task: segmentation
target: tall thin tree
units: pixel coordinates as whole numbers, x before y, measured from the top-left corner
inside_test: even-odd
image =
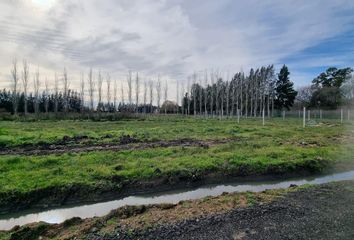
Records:
[[[168,87],[167,80],[165,81],[164,92],[164,111],[166,115],[167,113],[167,101]]]
[[[117,109],[117,92],[118,90],[117,81],[115,78],[114,82],[113,93],[113,102],[114,100],[113,106],[115,112]]]
[[[132,73],[130,70],[127,77],[128,89],[128,99],[130,107],[132,106]]]
[[[59,109],[59,81],[57,73],[55,73],[54,78],[54,110],[55,114],[57,114]]]
[[[84,108],[85,104],[84,106],[85,97],[84,94],[85,96],[85,83],[84,74],[82,71],[80,78],[80,110],[82,114],[84,112]]]
[[[45,113],[48,114],[49,112],[49,94],[50,96],[49,89],[49,84],[47,76],[45,79],[45,85],[44,100],[44,105]]]
[[[22,76],[22,80],[24,95],[24,114],[27,115],[28,113],[28,91],[29,73],[29,66],[26,60],[23,60],[23,67]]]
[[[93,111],[94,111],[94,102],[95,86],[95,81],[94,81],[92,68],[90,68],[88,76],[89,95],[90,99],[90,110]]]
[[[146,114],[146,108],[147,94],[147,82],[145,79],[144,83],[144,87],[143,102],[143,113]]]
[[[124,91],[124,89],[123,82],[121,82],[121,104],[124,108],[125,104]]]
[[[102,110],[102,90],[103,78],[101,74],[101,71],[99,71],[97,81],[98,98],[98,105],[97,109],[100,113]]]
[[[135,86],[135,111],[137,114],[138,110],[139,102],[140,86],[140,81],[138,72],[136,73]]]
[[[153,90],[154,84],[152,80],[150,80],[149,83],[150,100],[150,105],[149,103],[150,107],[150,110],[149,110],[151,114],[153,111]]]
[[[179,82],[180,81],[176,80],[176,113],[178,116],[179,112]]]
[[[69,83],[68,76],[66,68],[64,68],[62,82],[63,80],[63,87],[64,103],[64,112],[66,113],[68,112],[69,104]]]
[[[39,96],[40,82],[39,67],[38,67],[34,75],[33,81],[34,93],[34,108],[36,117],[40,116],[39,115],[39,100],[40,102]]]
[[[158,76],[158,79],[156,85],[157,102],[158,113],[159,112],[160,114],[160,108],[161,92],[161,83],[160,76]]]
[[[18,73],[17,61],[15,58],[13,61],[13,66],[11,72],[13,84],[12,82],[12,102],[14,114],[17,115],[18,109],[18,84],[19,80]]]
[[[111,78],[108,72],[106,75],[106,81],[107,91],[106,95],[107,101],[108,111],[111,111]]]

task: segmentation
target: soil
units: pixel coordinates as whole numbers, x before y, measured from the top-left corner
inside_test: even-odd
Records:
[[[115,229],[111,234],[95,233],[91,233],[84,239],[99,240],[124,239],[234,239],[322,239],[354,239],[354,181],[347,181],[345,182],[325,184],[288,193],[284,198],[280,198],[270,203],[264,204],[257,204],[251,207],[234,209],[225,213],[208,215],[203,217],[193,218],[174,223],[161,224],[159,226],[142,230],[135,230],[125,231],[121,229]]]
[[[37,155],[60,154],[68,152],[73,153],[95,151],[106,151],[139,150],[148,148],[167,147],[200,147],[207,148],[213,145],[226,143],[235,140],[231,139],[202,140],[188,139],[183,139],[164,141],[143,141],[127,135],[126,135],[119,138],[116,143],[105,143],[93,144],[92,139],[87,136],[78,136],[74,137],[64,136],[62,140],[52,144],[43,143],[41,144],[31,144],[14,147],[0,148],[0,155]],[[112,136],[108,135],[103,138],[109,138]]]

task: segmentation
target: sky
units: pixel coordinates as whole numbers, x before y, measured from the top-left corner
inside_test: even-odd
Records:
[[[85,0],[1,0],[0,8],[0,88],[9,87],[11,83],[10,73],[13,59],[17,59],[20,68],[24,58],[29,62],[31,74],[39,67],[41,78],[51,82],[55,72],[62,73],[65,66],[68,72],[72,88],[78,87],[81,72],[86,77],[91,67],[95,74],[100,70],[103,74],[109,73],[112,79],[126,83],[127,71],[138,72],[143,80],[156,80],[158,75],[172,85],[186,80],[192,73],[215,70],[232,73],[242,70],[246,72],[252,67],[274,64],[278,72],[283,63],[289,67],[291,80],[299,87],[310,84],[311,80],[329,66],[344,67],[354,67],[354,0],[275,0],[271,1],[257,0],[240,1],[236,0]]]

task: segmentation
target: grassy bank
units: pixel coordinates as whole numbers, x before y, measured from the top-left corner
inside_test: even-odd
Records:
[[[34,223],[26,226],[15,228],[9,231],[0,231],[0,239],[8,240],[17,239],[24,239],[28,240],[41,238],[42,239],[84,239],[89,234],[93,232],[101,234],[112,234],[117,228],[127,233],[141,230],[145,230],[163,224],[170,224],[185,220],[216,214],[224,213],[233,209],[249,207],[258,204],[264,204],[269,203],[291,192],[298,190],[300,187],[295,188],[270,190],[258,193],[247,192],[241,193],[227,193],[214,197],[207,197],[196,200],[182,201],[176,204],[163,204],[135,206],[125,206],[112,211],[107,216],[86,219],[74,218],[68,220],[61,224]]]
[[[236,236],[246,236],[251,239],[264,239],[264,235],[269,239],[273,239],[275,233],[279,239],[301,235],[301,239],[318,239],[327,239],[329,235],[334,239],[351,239],[354,207],[351,205],[354,194],[353,180],[316,185],[294,186],[286,189],[268,190],[256,193],[249,192],[233,193],[227,193],[214,197],[207,197],[196,200],[182,201],[176,204],[166,204],[131,206],[126,206],[113,210],[107,216],[84,219],[76,218],[69,219],[60,224],[34,223],[19,227],[15,227],[9,231],[0,231],[0,239],[8,240],[33,239],[133,239],[169,239],[173,238],[184,239],[224,239]]]
[[[261,126],[259,119],[246,119],[238,125],[234,120],[219,121],[214,119],[204,120],[190,118],[184,119],[151,118],[144,121],[137,120],[118,122],[74,122],[70,121],[25,123],[21,122],[0,122],[2,144],[9,147],[31,143],[59,141],[64,136],[72,137],[82,135],[90,136],[96,144],[105,140],[113,143],[122,136],[128,134],[142,141],[165,140],[186,138],[201,139],[228,139],[227,143],[203,147],[162,147],[137,150],[111,151],[101,151],[27,156],[17,155],[0,155],[0,207],[6,207],[24,204],[25,208],[47,197],[52,199],[44,204],[59,202],[76,192],[81,197],[112,191],[119,192],[128,187],[142,187],[141,182],[149,182],[145,187],[157,186],[164,184],[172,186],[180,182],[196,181],[214,176],[242,176],[310,172],[318,172],[338,162],[347,164],[353,160],[353,132],[346,131],[346,127],[334,122],[327,122],[303,129],[299,119],[285,120],[278,119],[269,121],[266,126]],[[102,138],[108,134],[113,135],[109,138]],[[79,144],[93,144],[85,142]]]

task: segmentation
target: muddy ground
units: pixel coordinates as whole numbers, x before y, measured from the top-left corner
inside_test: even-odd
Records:
[[[172,224],[164,224],[150,229],[133,231],[128,232],[117,229],[112,233],[108,234],[89,234],[85,239],[97,240],[124,239],[235,239],[344,239],[354,239],[354,181],[346,181],[346,182],[327,184],[305,189],[287,194],[285,198],[281,198],[269,204],[258,204],[254,206],[245,208],[237,208],[222,214],[214,214],[207,216],[182,221]]]
[[[207,140],[185,139],[153,141],[145,141],[137,139],[128,135],[126,135],[119,138],[116,142],[106,143],[95,143],[88,136],[66,137],[59,141],[51,144],[46,143],[38,144],[30,144],[13,147],[0,148],[0,155],[37,155],[60,154],[68,152],[72,153],[96,151],[107,151],[138,150],[150,148],[165,147],[200,147],[207,148],[213,145],[226,143],[232,141],[236,141],[236,139],[223,139]],[[109,138],[111,136],[105,136],[105,138]]]

